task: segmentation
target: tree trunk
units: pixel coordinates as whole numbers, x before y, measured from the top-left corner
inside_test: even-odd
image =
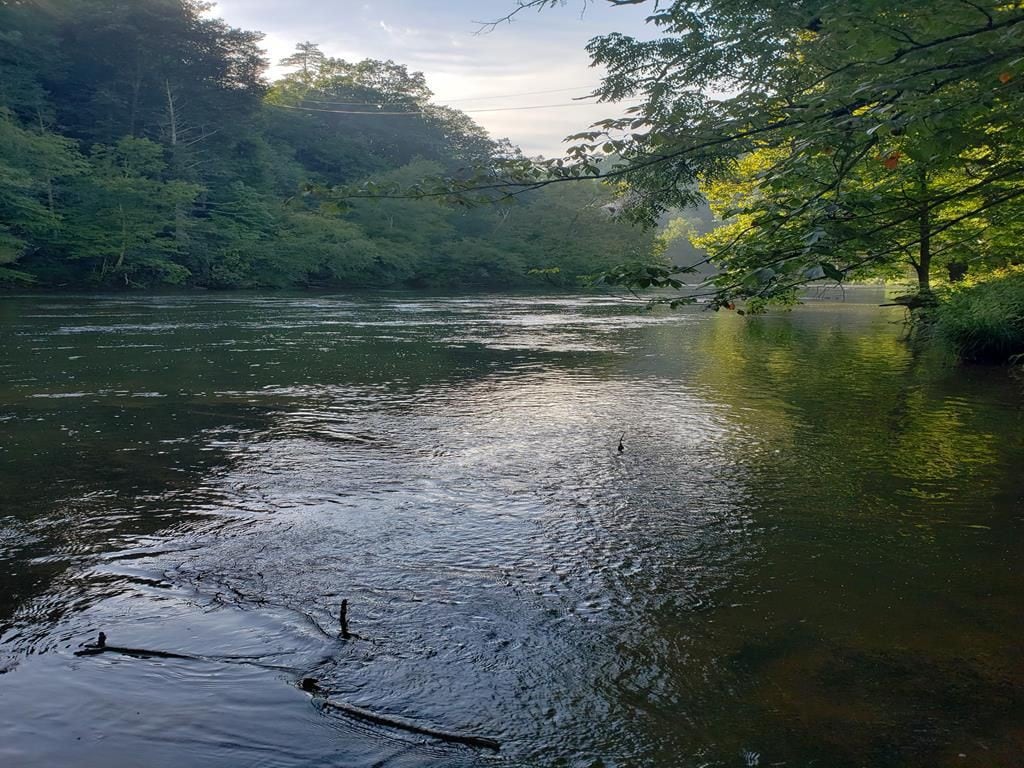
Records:
[[[921,213],[920,224],[920,235],[919,254],[914,266],[918,279],[918,293],[927,293],[931,291],[930,282],[931,253],[930,240],[930,218],[928,209],[924,208]]]
[[[930,208],[928,204],[928,193],[926,172],[922,171],[919,177],[919,189],[921,194],[919,220],[919,250],[916,262],[912,262],[918,278],[918,293],[926,294],[931,292],[930,281],[930,273],[932,256],[930,239],[931,231]]]
[[[180,174],[181,159],[179,148],[179,118],[172,88],[169,83],[169,79],[165,78],[165,93],[167,105],[168,125],[168,137],[170,148],[170,170],[177,178]],[[187,239],[185,232],[185,212],[180,204],[176,204],[174,210],[174,239],[181,247]]]
[[[171,148],[176,147],[178,138],[177,129],[177,116],[172,91],[169,82],[169,80],[165,79],[165,90],[167,102],[169,126],[169,139]]]
[[[53,181],[53,177],[47,168],[46,180],[47,198],[48,209],[52,219],[55,213],[55,207]],[[45,135],[46,131],[43,115],[40,108],[37,112],[40,135]]]
[[[113,269],[121,269],[124,263],[128,247],[128,230],[127,219],[125,215],[123,205],[119,204],[118,209],[120,214],[122,226],[122,238],[121,247],[118,258]]]
[[[142,67],[141,62],[137,62],[134,76],[130,84],[132,93],[131,97],[129,121],[129,135],[135,137],[138,118],[138,112],[140,95],[142,84]]]

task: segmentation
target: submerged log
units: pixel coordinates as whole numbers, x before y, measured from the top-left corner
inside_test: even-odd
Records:
[[[419,724],[401,717],[376,713],[327,696],[313,678],[304,678],[300,684],[301,689],[318,697],[323,706],[342,712],[352,717],[376,724],[426,736],[452,743],[457,743],[494,750],[500,750],[500,742],[491,738],[453,732],[430,726]]]
[[[443,741],[496,750],[500,750],[500,742],[492,738],[454,732],[414,722],[398,716],[379,714],[329,697],[313,677],[301,679],[300,688],[318,698],[323,706],[342,712],[352,717],[377,724],[435,738]],[[105,633],[100,632],[96,642],[86,644],[79,650],[74,652],[74,656],[91,656],[106,653],[112,653],[139,658],[183,659],[204,661],[207,657],[165,651],[108,645]],[[344,604],[342,617],[344,623],[344,608]]]
[[[98,655],[104,653],[114,653],[143,658],[161,658],[196,659],[200,657],[163,651],[116,646],[106,645],[107,636],[101,630],[95,643],[85,643],[82,649],[74,652],[74,656],[85,656]]]

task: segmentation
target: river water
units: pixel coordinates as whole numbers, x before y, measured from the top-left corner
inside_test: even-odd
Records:
[[[902,341],[901,311],[878,309],[878,295],[852,292],[845,301],[813,301],[789,314],[750,319],[693,308],[669,314],[599,297],[475,297],[343,296],[4,297],[0,307],[0,760],[2,766],[574,766],[911,766],[1024,766],[1024,518],[1024,384],[1003,368],[960,368]],[[498,738],[501,752],[454,745],[328,711],[295,685],[306,675],[346,703],[440,728]],[[177,653],[183,657],[73,654],[103,630],[110,645]],[[339,639],[337,613],[345,598],[354,639]]]

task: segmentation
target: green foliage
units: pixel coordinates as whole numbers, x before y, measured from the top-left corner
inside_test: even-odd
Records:
[[[448,198],[344,201],[330,189],[344,183],[381,188],[414,186],[420,178],[458,175],[463,167],[500,162],[520,155],[508,142],[495,142],[463,112],[432,104],[424,75],[392,61],[346,61],[325,56],[314,43],[302,43],[283,63],[292,71],[268,86],[259,34],[236,29],[207,16],[208,5],[200,0],[57,0],[46,3],[0,3],[0,283],[32,283],[45,287],[114,287],[135,289],[169,285],[227,288],[343,286],[511,287],[548,282],[571,286],[582,276],[647,251],[652,239],[600,213],[615,191],[593,182],[568,195],[536,191],[498,208],[467,209]]]
[[[698,241],[721,271],[708,291],[715,307],[743,299],[771,301],[810,281],[916,275],[921,292],[929,292],[935,267],[969,263],[976,272],[1015,260],[1024,194],[1024,70],[1024,6],[1017,2],[942,0],[813,0],[783,4],[773,0],[608,0],[613,5],[650,5],[652,34],[639,38],[613,33],[593,39],[587,47],[594,63],[608,72],[597,94],[608,101],[639,99],[643,102],[570,138],[576,142],[563,160],[536,163],[517,159],[452,189],[457,194],[502,194],[589,177],[614,180],[627,188],[625,215],[651,226],[669,211],[691,208],[706,196],[728,226]],[[556,5],[559,0],[522,0],[511,13]]]
[[[175,259],[184,245],[176,230],[180,211],[190,207],[203,188],[179,180],[163,181],[161,177],[166,167],[163,148],[148,139],[124,137],[113,146],[94,146],[90,159],[90,173],[82,176],[70,192],[73,203],[68,212],[68,225],[63,234],[73,258],[84,259],[96,265],[99,271],[95,278],[97,282],[115,281],[140,286],[158,283],[181,284],[189,277],[189,270]]]
[[[958,287],[952,290],[949,295],[935,310],[935,332],[951,344],[960,359],[969,362],[1002,363],[1024,353],[1024,271],[1019,270],[1002,271],[986,282]]]
[[[85,162],[78,153],[73,142],[43,130],[33,131],[23,128],[9,111],[0,109],[0,268],[0,282],[33,282],[33,275],[12,266],[28,251],[55,238],[61,223],[57,206],[62,183],[85,170]]]

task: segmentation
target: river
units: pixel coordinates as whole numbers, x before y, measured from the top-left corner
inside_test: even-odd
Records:
[[[1024,518],[1024,384],[1006,369],[956,367],[937,352],[904,343],[901,310],[879,309],[876,293],[852,291],[844,301],[812,301],[791,313],[744,319],[731,312],[653,311],[605,297],[356,295],[8,296],[0,300],[0,760],[4,767],[455,766],[939,768],[1024,765]],[[498,738],[501,752],[445,743],[324,709],[295,684],[308,675],[339,701],[440,728]],[[174,652],[178,657],[73,653],[103,630],[110,645]],[[348,600],[352,639],[338,638],[340,600]]]

